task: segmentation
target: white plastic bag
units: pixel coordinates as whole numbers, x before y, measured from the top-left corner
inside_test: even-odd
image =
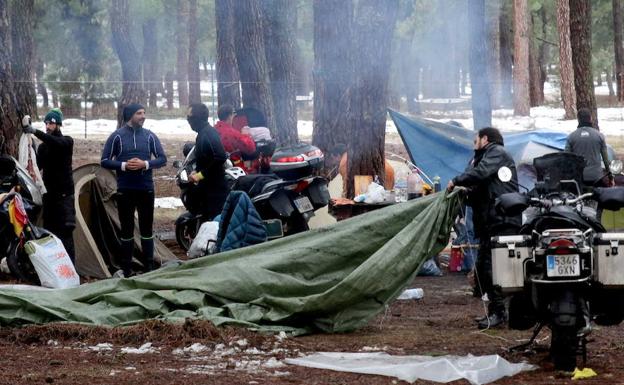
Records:
[[[64,288],[76,287],[80,285],[80,279],[61,241],[55,235],[51,234],[41,239],[27,241],[25,245],[25,249],[32,263],[41,282],[44,287],[61,289]]]
[[[43,182],[36,160],[36,155],[35,150],[32,144],[33,142],[33,134],[23,134],[20,138],[18,152],[18,160],[20,164],[29,174],[41,192],[43,196],[47,191]]]
[[[219,227],[219,221],[210,221],[202,224],[187,253],[187,256],[192,259],[211,254],[215,250]]]
[[[385,201],[385,191],[384,187],[374,182],[372,182],[368,187],[366,193],[365,192],[366,197],[364,201],[366,203],[377,203]]]

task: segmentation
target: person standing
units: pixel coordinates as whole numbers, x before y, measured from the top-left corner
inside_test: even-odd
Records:
[[[521,216],[507,217],[499,215],[494,208],[495,199],[503,194],[518,191],[517,174],[514,159],[505,151],[503,138],[498,129],[487,127],[478,131],[475,150],[484,150],[480,158],[476,156],[473,166],[451,180],[447,186],[447,191],[452,191],[456,185],[472,189],[470,202],[473,208],[473,222],[475,230],[475,235],[480,239],[479,254],[476,264],[476,271],[482,291],[487,293],[489,299],[488,310],[488,315],[479,321],[478,325],[480,329],[497,326],[504,323],[506,318],[504,300],[500,287],[493,286],[492,273],[491,238],[496,235],[515,234],[521,225]],[[498,177],[498,170],[503,167],[507,167],[512,172],[512,179],[508,182],[501,181]]]
[[[22,131],[27,134],[32,134],[42,142],[37,149],[37,165],[42,171],[42,178],[47,191],[43,196],[43,227],[51,232],[61,240],[71,260],[75,265],[75,250],[73,236],[73,231],[76,225],[75,219],[74,188],[72,168],[73,150],[73,137],[63,135],[61,131],[63,117],[60,109],[52,109],[44,117],[46,132],[34,129],[31,124],[31,116],[25,115],[22,121]]]
[[[224,163],[228,159],[218,132],[208,123],[209,111],[205,104],[197,103],[189,107],[187,118],[188,123],[197,134],[195,145],[196,169],[189,178],[197,185],[196,198],[199,199],[202,221],[212,220],[221,213],[229,192],[229,188],[225,176]]]
[[[143,128],[146,114],[145,109],[141,104],[133,103],[125,107],[123,111],[123,117],[125,124],[110,135],[106,142],[102,153],[101,162],[102,167],[116,171],[117,178],[117,200],[118,212],[121,229],[121,267],[125,277],[129,277],[132,273],[131,265],[134,248],[134,215],[136,210],[138,217],[144,267],[147,272],[154,269],[154,249],[153,232],[154,194],[153,169],[163,167],[167,160],[158,137],[148,129]]]
[[[578,123],[578,128],[568,136],[566,143],[565,151],[570,152],[585,157],[586,165],[583,171],[583,183],[589,187],[609,187],[614,186],[614,178],[610,171],[609,159],[607,150],[606,141],[603,134],[593,127],[591,112],[588,108],[580,108],[577,113]],[[601,166],[604,165],[604,170]]]

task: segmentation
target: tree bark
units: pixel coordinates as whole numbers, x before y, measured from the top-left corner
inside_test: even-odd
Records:
[[[613,86],[612,78],[610,69],[609,68],[605,68],[606,77],[606,81],[609,92],[609,96],[611,97],[616,95]]]
[[[528,4],[527,0],[514,0],[514,45],[513,88],[514,115],[526,116],[530,116],[529,75],[529,29]]]
[[[540,74],[540,78],[539,87],[540,92],[539,97],[540,97],[539,104],[544,104],[545,99],[544,92],[544,85],[547,80],[547,71],[549,59],[549,51],[550,53],[549,45],[545,42],[540,42],[539,47],[539,53],[538,62]],[[547,27],[549,23],[547,16],[546,10],[545,6],[542,6],[539,11],[541,23],[542,31],[542,36],[547,36]]]
[[[10,23],[12,35],[12,70],[15,80],[14,87],[16,98],[18,118],[28,115],[37,116],[36,93],[33,80],[34,56],[33,25],[34,5],[34,0],[21,0],[11,2],[11,8]]]
[[[569,0],[557,0],[556,13],[557,11],[557,25],[559,40],[559,62],[561,86],[561,96],[563,105],[565,112],[565,119],[576,119],[576,94],[574,88],[575,81],[574,78],[574,71],[572,63],[572,51],[570,39],[570,15]]]
[[[157,27],[157,20],[154,18],[149,18],[144,22],[142,27],[144,43],[143,46],[143,58],[144,72],[143,76],[144,82],[144,88],[147,92],[148,96],[148,106],[151,108],[157,108],[157,103],[159,87],[159,69],[158,50]]]
[[[197,14],[198,11],[197,0],[189,0],[188,38],[189,44],[188,70],[189,86],[189,104],[197,103],[201,103],[200,74],[198,49],[197,45],[198,37]]]
[[[490,95],[490,82],[487,59],[487,49],[486,44],[487,40],[485,14],[485,0],[476,0],[471,2],[469,9],[470,47],[469,57],[470,67],[470,77],[472,90],[472,94],[471,98],[472,102],[473,124],[475,130],[491,126],[491,119],[492,113]]]
[[[513,67],[511,40],[511,30],[510,28],[511,22],[509,14],[511,7],[505,7],[505,3],[501,9],[499,22],[500,56],[500,68],[501,72],[500,77],[501,81],[500,98],[501,96],[500,103],[503,106],[512,106],[513,102],[513,95],[512,91],[513,87],[512,67]]]
[[[350,108],[351,67],[347,64],[351,63],[352,41],[353,6],[351,0],[314,0],[313,6],[314,32],[314,63],[313,78],[314,82],[313,121],[313,144],[325,152],[329,150],[336,144],[341,143],[346,145],[349,134],[345,114]]]
[[[264,37],[260,0],[249,0],[236,3],[234,8],[235,32],[235,42],[236,56],[242,88],[242,101],[244,107],[252,107],[259,110],[265,115],[268,127],[275,136],[275,127],[273,105],[269,82],[269,71],[265,51]]]
[[[502,89],[501,84],[502,84],[500,34],[501,0],[494,0],[489,2],[486,12],[488,43],[488,64],[490,76],[490,85],[491,103],[493,108],[499,108],[501,105],[502,95],[501,93]]]
[[[595,127],[598,127],[597,112],[597,107],[594,92],[593,78],[591,64],[591,0],[570,0],[570,37],[572,52],[572,62],[574,70],[574,76],[576,95],[576,104],[577,110],[580,108],[589,108],[592,112],[592,116]]]
[[[2,141],[0,144],[0,154],[17,155],[17,130],[18,122],[17,107],[15,103],[16,97],[14,87],[14,81],[12,72],[10,55],[11,49],[11,32],[8,20],[8,7],[7,0],[0,0],[0,106],[3,112],[0,116],[0,130],[2,137]]]
[[[295,55],[296,47],[295,31],[294,27],[297,25],[297,14],[296,3],[291,0],[263,0],[261,4],[264,23],[264,34],[265,50],[269,72],[270,87],[273,104],[275,128],[275,138],[279,146],[292,145],[298,143],[297,120]]]
[[[218,103],[220,105],[228,104],[232,106],[236,109],[241,107],[240,81],[235,49],[234,10],[233,0],[215,0],[216,28],[216,48],[217,55],[216,68]]]
[[[541,104],[540,86],[541,80],[541,74],[539,62],[538,44],[534,36],[529,33],[529,94],[530,105],[532,108]],[[531,15],[530,31],[534,28],[534,15]]]
[[[124,124],[123,119],[123,110],[126,105],[133,103],[145,103],[145,93],[142,87],[141,80],[141,64],[138,58],[140,57],[132,41],[129,28],[131,24],[132,19],[129,11],[128,0],[111,0],[111,5],[109,10],[113,47],[120,61],[122,69],[122,95],[118,102],[117,115],[118,127]]]
[[[387,60],[391,55],[391,46],[396,19],[398,0],[358,0],[354,15],[353,35],[359,38],[352,43],[354,72],[351,100],[352,104],[346,118],[351,126],[347,143],[348,160],[347,169],[346,197],[354,196],[354,175],[377,175],[383,186],[385,177],[384,154],[389,75],[390,67]]]
[[[176,33],[177,55],[176,75],[179,106],[181,108],[185,108],[189,105],[188,82],[188,60],[189,56],[188,23],[189,15],[188,0],[178,0],[177,5],[177,20]]]
[[[624,50],[622,18],[622,5],[621,0],[612,0],[613,17],[614,39],[615,69],[616,81],[617,97],[620,102],[624,100],[623,92],[624,74]]]

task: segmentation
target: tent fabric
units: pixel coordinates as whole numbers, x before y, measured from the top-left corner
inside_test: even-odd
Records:
[[[111,277],[112,273],[119,268],[115,256],[119,254],[120,247],[119,232],[120,228],[115,200],[116,186],[116,180],[114,174],[109,170],[103,168],[98,164],[89,164],[76,168],[73,172],[75,190],[76,226],[73,234],[75,243],[76,255],[76,268],[79,275],[102,279]],[[161,264],[178,258],[158,240],[154,239],[155,261]],[[135,220],[135,257],[139,257],[141,249],[140,236],[137,222]],[[136,258],[135,264],[140,264]]]
[[[70,289],[32,292],[0,289],[0,326],[64,321],[101,325],[124,325],[155,318],[176,321],[191,317],[207,319],[218,325],[226,323],[243,325],[264,330],[287,330],[297,333],[317,331],[332,332],[350,331],[362,326],[383,310],[386,304],[400,295],[412,281],[423,262],[446,247],[452,222],[458,212],[459,200],[457,193],[440,193],[388,207],[328,226],[253,246],[208,256],[185,262],[178,266],[168,266],[143,275],[127,279],[109,279]]]
[[[421,118],[407,116],[389,109],[390,116],[394,122],[406,148],[412,162],[430,176],[439,176],[443,186],[456,175],[463,172],[473,155],[473,140],[475,135],[474,131],[452,125]],[[535,178],[532,168],[533,158],[555,152],[564,150],[567,138],[567,133],[544,130],[529,131],[508,133],[503,132],[505,148],[515,160],[518,170],[519,183],[529,189],[533,187]]]

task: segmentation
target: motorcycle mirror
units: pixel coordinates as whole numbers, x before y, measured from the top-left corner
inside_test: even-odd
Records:
[[[178,160],[175,160],[172,164],[173,167],[177,169],[181,168],[182,164],[182,162]]]
[[[610,169],[613,175],[614,174],[621,174],[624,165],[622,161],[617,159],[615,159],[610,162]]]
[[[510,168],[505,166],[504,166],[500,168],[499,169],[497,173],[499,180],[506,183],[506,182],[510,182],[512,178],[512,172]]]

